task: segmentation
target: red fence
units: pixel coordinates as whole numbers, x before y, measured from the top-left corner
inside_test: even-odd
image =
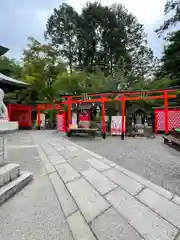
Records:
[[[174,128],[180,128],[180,108],[175,108],[173,109],[168,109],[168,131],[170,131]],[[155,132],[157,133],[159,131],[164,131],[165,121],[164,109],[155,109],[154,113],[155,119]]]

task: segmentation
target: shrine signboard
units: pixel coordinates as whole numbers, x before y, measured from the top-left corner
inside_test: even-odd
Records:
[[[121,135],[122,133],[122,116],[112,116],[111,123],[111,135]],[[125,120],[124,122],[124,130],[125,128]]]
[[[57,115],[57,130],[60,132],[66,132],[66,123],[65,112],[63,112],[58,114]]]

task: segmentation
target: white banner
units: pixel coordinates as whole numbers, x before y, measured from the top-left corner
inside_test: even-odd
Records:
[[[72,121],[70,122],[72,122],[70,126],[70,128],[77,128],[77,113],[73,112],[75,113],[72,113]]]
[[[121,135],[122,131],[122,116],[112,116],[111,121],[111,134],[114,135]],[[124,132],[125,130],[125,116],[124,118]]]

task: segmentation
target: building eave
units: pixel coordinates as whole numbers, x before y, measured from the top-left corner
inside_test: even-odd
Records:
[[[17,86],[22,87],[27,87],[31,85],[29,84],[19,80],[14,79],[5,75],[1,73],[0,74],[0,84],[1,82],[5,84]]]
[[[4,55],[9,49],[1,45],[0,46],[0,56]]]

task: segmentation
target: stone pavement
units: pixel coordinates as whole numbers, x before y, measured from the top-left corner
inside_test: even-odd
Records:
[[[34,143],[30,142],[17,150],[21,153],[21,158],[28,151],[33,151],[37,153],[30,160],[34,168],[36,168],[35,180],[21,192],[0,207],[0,240],[72,240],[138,240],[142,239],[149,240],[180,240],[180,198],[164,189],[154,184],[134,173],[112,162],[93,152],[73,143],[66,138],[61,137],[57,134],[50,131],[32,131],[31,133]],[[30,153],[25,161],[28,164],[23,163],[24,168],[32,166],[28,160]],[[15,151],[15,148],[11,146],[11,150]]]
[[[120,137],[108,136],[105,141],[101,138],[97,137],[91,141],[87,136],[83,137],[74,136],[70,139],[77,144],[94,152],[100,155],[129,170],[134,172],[142,177],[147,179],[155,184],[160,186],[171,192],[176,193],[180,196],[180,153],[174,149],[164,144],[162,138],[159,136],[154,139],[144,138],[140,137],[132,138],[127,136],[123,142]]]
[[[38,149],[31,136],[29,131],[18,131],[12,134],[8,135],[8,159],[13,162],[20,164],[22,170],[33,172],[34,179],[30,184],[2,205],[0,207],[0,240],[73,240],[72,236],[57,197],[44,167],[44,165],[38,153]]]
[[[75,240],[85,239],[92,240],[96,239],[103,240],[118,239],[127,240],[125,239],[169,240],[180,239],[179,230],[180,232],[180,198],[177,196],[124,168],[119,166],[97,154],[77,145],[65,138],[58,136],[58,134],[51,134],[47,132],[34,134],[36,144],[41,146],[40,155],[45,165],[45,167],[58,198],[67,222],[73,236]]]

